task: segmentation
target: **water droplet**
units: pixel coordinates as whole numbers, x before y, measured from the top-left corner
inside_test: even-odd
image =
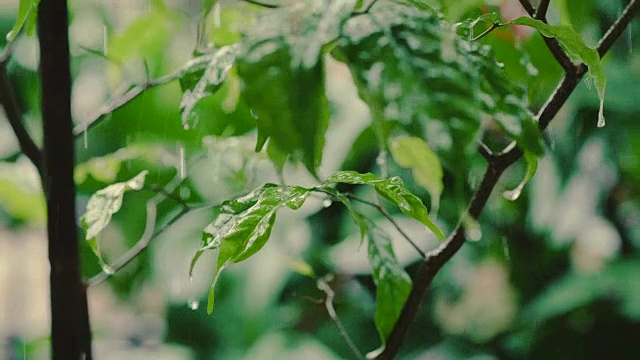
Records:
[[[112,267],[107,264],[103,264],[102,267],[102,269],[105,274],[112,275],[116,272],[115,271]]]
[[[323,207],[327,208],[332,205],[332,200],[328,199],[324,199],[322,203]]]
[[[199,301],[194,299],[189,299],[191,300],[188,300],[187,304],[190,309],[195,311],[198,310],[200,303]]]
[[[179,164],[179,174],[181,179],[185,179],[186,177],[186,172],[185,153],[185,149],[183,144],[179,144],[179,159],[180,157]]]
[[[103,28],[103,55],[106,56],[108,55],[108,33],[106,25],[104,25]]]
[[[190,129],[189,124],[185,122],[183,126],[184,130],[188,130]]]
[[[511,201],[514,201],[518,199],[521,194],[525,184],[524,183],[520,183],[517,187],[512,190],[503,192],[503,196],[507,199]]]
[[[600,107],[598,117],[597,127],[601,128],[605,126],[605,119],[603,111],[604,105],[604,100],[602,97],[600,100]]]

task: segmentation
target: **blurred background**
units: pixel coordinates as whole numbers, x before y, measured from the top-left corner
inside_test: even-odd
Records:
[[[88,290],[96,359],[352,359],[352,353],[325,309],[325,295],[301,269],[310,266],[317,275],[328,276],[338,317],[358,348],[367,353],[380,345],[374,325],[375,293],[365,248],[359,246],[358,230],[343,207],[313,198],[299,211],[281,211],[269,244],[254,257],[230,268],[216,285],[216,310],[208,317],[205,306],[216,259],[206,253],[189,278],[189,264],[200,243],[202,229],[213,219],[209,205],[246,193],[267,181],[310,186],[316,182],[301,165],[286,165],[281,179],[265,154],[255,154],[255,120],[239,93],[241,85],[233,70],[220,90],[196,106],[197,126],[185,129],[181,121],[182,90],[178,81],[149,89],[76,139],[79,217],[93,192],[148,169],[147,183],[160,188],[179,181],[173,196],[156,205],[159,227],[181,209],[180,201],[199,205],[153,239],[148,249],[110,279]],[[583,82],[551,124],[545,137],[547,148],[536,174],[517,201],[507,201],[500,193],[516,186],[525,172],[525,164],[514,165],[499,184],[466,244],[438,275],[403,348],[401,359],[533,359],[638,358],[640,335],[640,77],[640,25],[636,19],[602,62],[608,79],[605,107],[607,127],[597,129],[598,98],[588,79]],[[92,116],[100,106],[133,85],[170,73],[193,58],[201,3],[197,0],[70,0],[70,28],[73,80],[73,116],[77,123]],[[3,113],[0,117],[0,349],[1,359],[44,359],[48,357],[49,294],[44,200],[35,169],[22,154]],[[379,172],[369,110],[359,98],[346,66],[327,57],[327,92],[332,112],[320,179],[339,169]],[[540,108],[563,74],[538,34],[522,28],[500,28],[485,38],[513,81],[527,88],[532,108]],[[622,0],[552,0],[548,21],[574,25],[588,44],[594,45],[627,4]],[[21,35],[7,69],[19,96],[29,131],[41,144],[37,39]],[[106,262],[112,262],[139,240],[145,230],[147,202],[158,193],[151,187],[125,194],[123,206],[100,238]],[[216,46],[234,44],[264,9],[238,1],[222,1],[207,18],[209,40]],[[455,186],[451,173],[447,173],[437,223],[446,231],[452,231],[482,173],[484,161],[479,155],[469,170],[464,189]],[[516,0],[476,1],[445,2],[443,10],[451,22],[498,10],[506,21],[524,14]],[[392,237],[396,253],[410,273],[419,257],[379,214],[368,212]],[[426,235],[420,224],[396,212],[392,217],[426,249],[437,247],[437,240]],[[0,34],[8,33],[14,22],[19,1],[0,0]],[[88,278],[102,271],[98,261],[83,241],[82,248],[83,275]],[[390,164],[390,173],[402,176],[411,190],[427,199],[427,192],[412,180],[410,171]],[[366,189],[352,188],[363,197],[372,195]],[[425,1],[437,7],[440,1]]]

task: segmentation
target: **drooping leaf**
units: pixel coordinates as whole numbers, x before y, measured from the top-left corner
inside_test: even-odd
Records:
[[[38,7],[40,0],[20,0],[19,3],[18,12],[15,24],[10,31],[6,36],[8,41],[13,41],[17,36],[24,26],[27,35],[31,36],[34,34],[36,23],[38,11]]]
[[[398,207],[403,213],[419,221],[429,228],[438,238],[444,239],[444,235],[440,229],[432,221],[428,215],[428,211],[420,199],[409,191],[399,177],[385,178],[379,178],[373,174],[369,173],[362,174],[354,171],[340,171],[333,174],[322,183],[325,185],[337,183],[358,184],[364,184],[373,186],[378,193]]]
[[[216,271],[209,296],[208,312],[212,313],[214,298],[213,289],[221,273],[227,266],[247,259],[259,251],[268,240],[276,217],[276,211],[285,206],[295,210],[301,207],[311,190],[296,186],[280,186],[268,184],[243,197],[223,203],[219,208],[220,213],[215,220],[204,229],[201,248],[197,251],[191,263],[190,275],[196,263],[205,250],[219,250]]]
[[[376,288],[376,309],[374,319],[375,324],[382,341],[382,349],[385,345],[388,337],[399,317],[412,288],[412,282],[410,278],[398,261],[394,253],[391,241],[387,234],[378,229],[374,229],[368,232],[368,255],[372,270],[373,278]]]
[[[403,136],[392,139],[390,145],[390,152],[395,161],[401,166],[407,168],[412,169],[415,181],[428,191],[431,197],[432,205],[432,212],[437,212],[439,205],[439,199],[444,187],[443,182],[443,170],[439,159],[424,140],[414,137]]]
[[[291,155],[293,160],[300,160],[313,174],[320,163],[324,144],[324,135],[328,125],[329,115],[325,93],[323,47],[337,37],[340,25],[350,14],[354,6],[355,0],[324,0],[303,2],[269,12],[247,35],[245,49],[238,61],[238,73],[244,83],[244,96],[256,117],[259,140],[256,147],[257,151],[261,150],[267,139],[271,139],[270,145],[278,148],[280,153]]]
[[[88,242],[104,269],[105,265],[100,254],[99,241],[99,235],[107,226],[110,222],[113,215],[120,210],[125,192],[133,190],[138,190],[142,189],[148,171],[145,170],[130,180],[113,184],[101,189],[91,196],[88,202],[85,214],[81,217],[81,223],[85,233],[85,238]]]
[[[493,118],[509,137],[524,149],[539,154],[544,152],[537,124],[528,108],[524,90],[514,85],[492,55],[490,48],[473,42],[456,34],[455,27],[443,24],[436,13],[427,9],[420,11],[392,2],[377,3],[369,13],[349,19],[333,53],[335,57],[349,66],[361,97],[369,106],[378,135],[384,133],[382,123],[396,123],[403,127],[413,129],[417,126],[424,129],[427,142],[438,155],[446,166],[457,174],[464,173],[476,150],[477,142],[487,118]]]
[[[543,36],[551,38],[556,38],[565,51],[575,60],[582,61],[588,67],[590,76],[592,77],[600,100],[600,105],[597,125],[602,128],[605,124],[605,120],[603,110],[606,85],[606,76],[601,65],[600,58],[597,50],[586,45],[579,34],[571,27],[564,25],[550,25],[539,20],[528,17],[520,17],[507,23],[532,27],[539,31]]]
[[[200,100],[216,92],[221,86],[233,64],[239,49],[237,45],[229,45],[221,48],[207,56],[208,61],[195,63],[193,68],[186,75],[181,78],[181,85],[184,92],[182,100],[180,105],[183,128],[188,129],[197,126],[197,116],[194,116],[193,110]],[[200,76],[194,85],[193,81],[194,76]]]
[[[527,167],[525,175],[523,179],[513,190],[505,191],[503,194],[504,197],[509,200],[514,201],[518,199],[524,187],[536,173],[538,161],[535,155],[528,152],[524,152],[524,157],[527,163]]]

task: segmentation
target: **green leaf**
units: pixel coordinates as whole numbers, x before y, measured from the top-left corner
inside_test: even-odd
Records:
[[[379,194],[394,204],[405,214],[412,217],[425,225],[440,239],[444,239],[444,234],[429,218],[427,209],[419,198],[410,192],[399,177],[394,177],[386,179],[379,178],[373,174],[369,173],[362,174],[354,171],[340,171],[333,174],[321,184],[325,185],[337,183],[358,184],[363,184],[372,185]]]
[[[87,204],[86,212],[81,219],[81,223],[85,233],[85,237],[104,269],[106,265],[102,259],[100,252],[98,239],[100,234],[110,222],[112,217],[121,207],[123,199],[124,193],[128,191],[142,189],[148,171],[145,170],[130,180],[113,184],[101,189],[91,196]]]
[[[524,89],[513,84],[493,55],[490,48],[456,35],[455,26],[443,24],[436,13],[427,9],[420,11],[392,2],[377,3],[369,13],[349,19],[333,53],[335,57],[349,66],[361,98],[369,105],[376,133],[386,141],[385,123],[392,123],[413,133],[421,128],[430,147],[439,157],[444,165],[461,178],[465,176],[477,148],[477,141],[488,119],[494,119],[507,135],[523,149],[539,154],[543,153],[542,138],[533,115],[529,112]]]
[[[229,45],[221,48],[206,57],[209,60],[205,63],[201,62],[194,63],[194,67],[181,78],[181,83],[184,93],[180,106],[183,126],[185,130],[197,126],[197,117],[194,113],[194,108],[200,100],[215,93],[221,86],[233,64],[239,48],[235,45]],[[197,82],[193,83],[193,77],[200,76]]]
[[[592,77],[600,100],[600,104],[597,127],[604,127],[605,121],[603,110],[606,85],[606,76],[600,62],[600,58],[597,50],[586,45],[578,33],[572,28],[568,26],[562,25],[553,26],[536,19],[524,16],[513,20],[507,23],[510,24],[524,25],[537,29],[543,36],[551,38],[556,38],[565,51],[574,59],[581,61],[588,67],[590,76]]]
[[[506,191],[503,194],[504,197],[509,200],[514,201],[518,199],[524,187],[536,173],[538,161],[536,156],[533,154],[528,152],[524,152],[524,157],[527,162],[527,167],[525,175],[522,181],[518,185],[517,187],[512,190]]]
[[[26,32],[28,36],[32,36],[34,34],[36,23],[38,11],[38,7],[40,0],[20,0],[19,3],[18,12],[16,21],[14,25],[10,31],[6,36],[8,41],[13,41],[24,27]]]
[[[216,274],[213,280],[209,297],[208,312],[213,311],[213,289],[221,273],[227,266],[247,259],[259,251],[267,242],[274,224],[277,210],[285,206],[295,210],[301,208],[311,190],[296,186],[280,186],[272,184],[268,184],[243,197],[223,203],[219,208],[220,213],[213,222],[204,229],[201,248],[197,251],[192,260],[190,270],[190,275],[197,261],[206,250],[219,250],[216,269]]]
[[[256,150],[261,150],[267,139],[271,139],[270,145],[278,148],[280,154],[291,155],[292,160],[299,160],[314,174],[321,161],[324,138],[329,119],[328,103],[325,93],[323,47],[337,38],[340,25],[350,14],[354,6],[355,0],[325,0],[305,3],[309,6],[292,6],[268,12],[247,35],[245,50],[238,60],[238,73],[244,83],[244,96],[256,117],[259,139]]]
[[[415,181],[430,193],[432,205],[432,212],[437,212],[439,205],[439,201],[444,187],[443,182],[443,170],[439,159],[424,140],[416,137],[401,136],[391,140],[390,147],[390,152],[395,161],[402,167],[412,169]]]
[[[376,309],[374,319],[375,324],[382,341],[382,348],[384,348],[387,338],[401,314],[404,305],[411,291],[412,285],[411,279],[400,264],[395,256],[391,242],[387,234],[377,229],[374,229],[368,233],[368,255],[372,270],[373,278],[376,288]]]

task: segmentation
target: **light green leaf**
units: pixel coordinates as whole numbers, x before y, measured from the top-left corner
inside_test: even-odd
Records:
[[[28,36],[32,36],[34,34],[36,23],[38,11],[38,7],[40,0],[20,0],[19,3],[18,12],[15,24],[10,31],[6,36],[8,41],[13,41],[24,27],[26,32]]]
[[[414,178],[418,184],[428,191],[431,197],[432,206],[431,213],[436,213],[439,206],[439,201],[444,187],[443,182],[443,170],[439,158],[431,149],[425,141],[417,137],[400,136],[391,140],[390,145],[390,152],[395,161],[402,167],[412,169]]]
[[[270,154],[277,154],[280,161],[284,155],[292,155],[290,159],[301,161],[313,175],[321,160],[322,152],[329,116],[324,80],[324,60],[323,47],[337,38],[340,25],[351,13],[356,0],[324,0],[308,2],[268,12],[247,35],[245,50],[238,60],[238,73],[244,83],[244,90],[243,94],[256,117],[259,140],[256,147],[257,151],[261,150],[268,138],[270,147],[275,147],[280,151],[271,151]]]
[[[504,197],[509,200],[514,201],[518,199],[524,187],[536,173],[538,161],[536,156],[533,154],[528,152],[524,152],[524,157],[527,162],[527,167],[525,175],[522,181],[518,185],[517,187],[512,190],[506,191],[503,194]]]
[[[365,184],[374,186],[374,188],[380,195],[396,205],[403,213],[419,221],[429,228],[438,238],[443,239],[445,237],[441,230],[429,218],[427,209],[419,198],[410,192],[399,177],[394,177],[386,179],[380,178],[370,173],[361,174],[354,171],[340,171],[333,174],[323,182],[323,185],[338,183],[357,184]]]
[[[268,240],[276,218],[276,211],[285,206],[295,210],[301,207],[311,190],[296,186],[280,186],[272,184],[268,184],[243,197],[223,203],[219,208],[220,213],[213,222],[204,229],[201,248],[197,251],[192,260],[190,270],[190,275],[197,261],[206,250],[219,250],[215,276],[212,283],[209,297],[208,312],[213,311],[213,290],[221,273],[227,266],[247,259],[256,253],[265,245]]]
[[[391,241],[387,234],[378,229],[372,229],[368,235],[368,255],[372,270],[373,279],[376,286],[376,309],[374,319],[375,324],[382,341],[382,347],[384,348],[387,338],[401,314],[403,307],[411,291],[412,286],[412,282],[410,278],[398,261],[394,253]]]
[[[603,112],[604,99],[606,87],[606,76],[600,62],[600,58],[597,50],[586,45],[578,33],[572,28],[568,26],[562,25],[553,26],[539,20],[524,16],[513,20],[507,23],[510,24],[524,25],[537,29],[543,36],[551,38],[556,38],[565,51],[574,59],[581,61],[588,67],[590,76],[592,77],[600,100],[600,105],[597,125],[602,128],[605,124],[605,120]]]
[[[101,189],[91,196],[87,204],[86,212],[81,219],[81,223],[85,233],[85,237],[103,267],[105,265],[100,254],[99,244],[98,240],[100,234],[110,222],[112,217],[121,207],[123,199],[124,193],[128,191],[142,189],[148,171],[145,170],[130,180],[113,184]]]

